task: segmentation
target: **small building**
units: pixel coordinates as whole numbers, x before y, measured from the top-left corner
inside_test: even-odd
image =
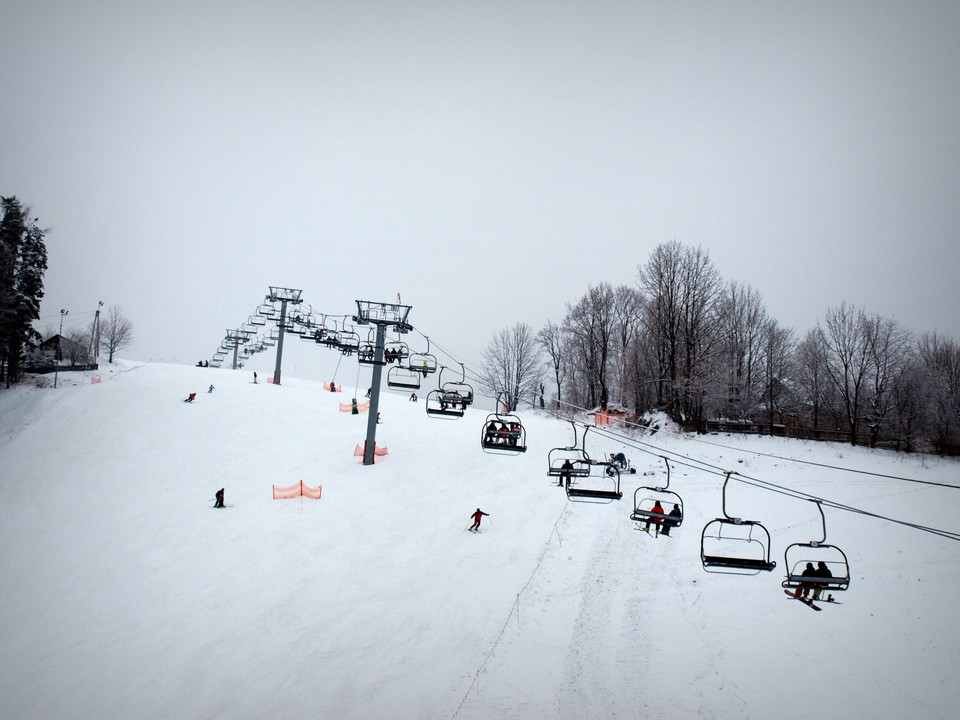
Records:
[[[36,352],[29,355],[24,365],[24,370],[35,373],[45,373],[52,372],[56,369],[65,371],[70,370],[80,371],[98,369],[97,363],[92,361],[87,347],[58,334],[43,341]]]

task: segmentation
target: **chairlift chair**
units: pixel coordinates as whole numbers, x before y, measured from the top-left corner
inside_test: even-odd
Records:
[[[258,306],[257,314],[268,319],[275,319],[279,317],[279,309],[275,307],[272,303],[266,302]]]
[[[430,342],[429,338],[425,336],[427,343],[427,347],[425,352],[416,352],[410,353],[406,364],[410,369],[421,373],[424,377],[437,371],[438,367],[437,357],[430,353]]]
[[[803,543],[792,543],[785,548],[784,559],[786,578],[781,584],[784,589],[797,591],[802,588],[824,591],[837,592],[845,591],[849,587],[850,577],[849,566],[846,555],[839,547],[826,543],[825,518],[820,501],[812,500],[817,506],[821,516],[822,526],[822,539]],[[822,570],[821,562],[830,574],[819,572],[814,575],[803,576],[803,572],[808,563],[818,571]]]
[[[405,342],[393,340],[385,343],[384,352],[384,359],[385,363],[390,364],[396,362],[402,365],[410,356],[409,346]]]
[[[517,454],[526,451],[525,431],[519,417],[514,414],[494,412],[488,415],[481,431],[481,447],[486,452],[496,454]],[[499,407],[500,400],[499,395],[497,401]]]
[[[447,401],[460,401],[464,409],[468,405],[472,405],[474,397],[474,391],[472,386],[466,382],[465,375],[465,368],[464,363],[461,363],[461,379],[458,381],[449,381],[445,383],[441,383],[441,391]],[[442,370],[440,380],[442,381]]]
[[[437,418],[455,419],[463,417],[465,412],[464,407],[459,399],[455,402],[446,400],[443,389],[437,388],[429,392],[426,397],[425,404],[426,413],[431,416]]]
[[[388,387],[393,389],[416,390],[420,388],[422,374],[405,366],[395,366],[388,369],[387,376],[387,383]]]
[[[560,478],[558,485],[569,485],[571,480],[576,477],[585,477],[589,475],[591,461],[578,437],[576,424],[570,420],[574,433],[574,443],[570,446],[553,448],[548,453],[548,476]]]
[[[588,474],[572,480],[566,486],[566,493],[569,499],[577,501],[596,502],[610,502],[621,499],[622,495],[620,488],[620,475],[619,468],[607,461],[591,461],[587,466]]]
[[[418,353],[410,353],[407,362],[407,367],[412,370],[420,373],[425,376],[436,372],[438,368],[437,358],[433,355],[429,353]]]
[[[701,537],[701,559],[704,570],[718,573],[755,575],[762,571],[772,571],[777,564],[770,559],[771,537],[761,522],[732,517],[727,514],[725,507],[725,492],[731,473],[727,471],[723,486],[723,517],[711,520],[704,526]]]
[[[661,487],[657,486],[641,486],[636,489],[634,495],[634,509],[631,515],[631,519],[648,524],[657,523],[658,527],[680,527],[684,516],[682,498],[675,492],[669,490],[670,478],[670,465],[667,457],[662,457],[666,465],[667,475],[666,484]],[[652,510],[658,502],[663,509],[663,514]],[[675,505],[679,511],[679,515],[670,513]]]
[[[360,343],[357,349],[357,359],[360,364],[371,365],[377,364],[376,361],[376,347],[375,343],[365,341]],[[382,359],[379,364],[384,364]]]
[[[335,336],[335,344],[338,349],[345,354],[350,355],[359,350],[360,344],[360,339],[358,334],[354,331],[343,330],[337,332]]]
[[[436,417],[458,418],[464,415],[466,407],[472,404],[474,398],[473,389],[465,380],[442,383],[438,389],[433,390],[428,393],[425,407],[427,414]],[[442,369],[439,377],[442,382]],[[462,379],[466,374],[462,372]]]
[[[548,453],[548,476],[560,478],[562,482],[566,478],[587,477],[590,473],[590,459],[582,448],[570,447],[559,447],[551,449]],[[569,467],[565,467],[563,463],[569,463]]]

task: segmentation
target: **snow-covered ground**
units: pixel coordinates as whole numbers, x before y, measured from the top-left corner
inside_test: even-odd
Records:
[[[960,486],[960,464],[951,460],[769,438],[714,436],[703,439],[665,432],[640,437],[648,451],[591,433],[586,440],[592,457],[623,449],[639,472],[622,480],[623,500],[607,504],[570,502],[546,475],[548,452],[572,442],[571,424],[521,411],[529,450],[520,456],[489,455],[478,447],[486,413],[478,410],[455,422],[430,418],[403,393],[383,393],[378,441],[390,451],[373,466],[360,465],[353,450],[365,437],[367,417],[338,411],[353,389],[336,396],[315,383],[285,376],[282,386],[252,384],[249,372],[127,362],[101,371],[102,383],[64,373],[58,390],[18,387],[0,395],[0,718],[437,718],[960,718],[960,542],[872,517],[826,508],[828,540],[846,551],[851,567],[851,588],[819,613],[785,597],[780,585],[786,544],[820,539],[820,517],[814,504],[732,481],[726,494],[729,514],[762,521],[773,537],[774,572],[747,577],[705,573],[700,562],[701,529],[721,512],[721,476],[676,464],[671,485],[684,499],[686,517],[670,539],[650,537],[629,519],[635,486],[662,483],[667,451],[882,515],[953,531],[960,530],[960,490],[794,463],[768,454]],[[271,487],[302,481],[323,487],[322,499],[272,500]],[[464,531],[476,507],[490,513],[479,535]],[[225,487],[227,510],[212,509],[214,492]]]

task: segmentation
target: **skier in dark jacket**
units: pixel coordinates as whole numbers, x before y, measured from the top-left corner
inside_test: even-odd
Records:
[[[682,519],[682,513],[680,509],[678,504],[674,504],[673,508],[669,514],[669,517],[675,519],[678,524]],[[665,535],[669,535],[671,524],[665,521],[662,528],[661,533]]]
[[[832,577],[832,573],[829,569],[824,561],[819,561],[817,567],[816,576],[822,578],[828,578]],[[820,599],[820,596],[824,587],[822,584],[818,584],[813,593],[813,599],[816,600]]]
[[[226,491],[222,488],[216,492],[216,501],[214,507],[221,508],[225,507],[224,504],[224,492]]]
[[[488,513],[482,512],[478,507],[471,517],[475,520],[469,529],[471,531],[478,531],[483,516],[488,516]]]
[[[802,583],[794,592],[794,597],[805,599],[810,591],[813,587],[813,584]],[[818,577],[818,572],[811,562],[807,562],[805,568],[801,574],[801,577]]]

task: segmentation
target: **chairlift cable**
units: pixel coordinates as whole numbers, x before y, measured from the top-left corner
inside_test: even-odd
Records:
[[[875,477],[951,489],[960,489],[960,486],[948,483],[925,480],[869,471],[806,460],[753,450],[744,449],[695,437],[691,437],[668,430],[660,430],[665,434],[680,438],[686,441],[695,442],[734,451],[748,453],[755,455],[835,470]],[[649,429],[642,425],[624,420],[623,424],[643,430]],[[564,404],[574,409],[586,412],[586,409],[561,401]]]
[[[730,477],[742,483],[797,499],[820,502],[829,507],[890,522],[933,534],[949,539],[960,541],[960,532],[948,531],[886,516],[859,508],[808,494],[737,472],[732,472]],[[709,463],[678,453],[660,448],[650,443],[644,443],[608,430],[594,429],[597,434],[618,439],[628,446],[649,454],[663,457],[665,453],[672,456],[671,461],[676,464],[712,474],[726,475],[726,471]],[[637,447],[636,442],[659,451],[655,453],[642,447]],[[675,458],[680,457],[690,462],[684,462]],[[692,463],[697,463],[705,467],[698,467]]]

